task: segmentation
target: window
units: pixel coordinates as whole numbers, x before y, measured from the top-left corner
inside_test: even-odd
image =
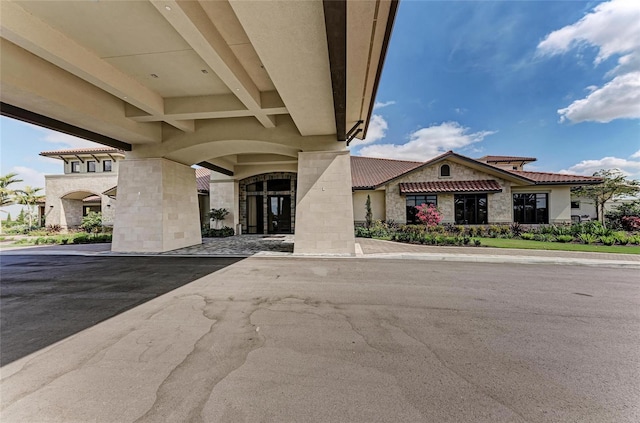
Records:
[[[406,220],[407,224],[416,224],[421,223],[417,217],[417,207],[423,204],[432,204],[437,207],[437,195],[406,195]]]
[[[522,194],[513,194],[513,200],[514,222],[532,224],[547,224],[549,220],[548,215],[548,194],[544,193],[522,193]]]
[[[262,192],[263,190],[263,182],[257,182],[247,185],[246,186],[246,191],[249,192]]]
[[[74,173],[79,173],[80,171],[80,162],[78,161],[72,161],[71,164],[71,172]]]
[[[272,180],[268,180],[267,183],[267,191],[291,191],[291,183],[289,179],[274,179]]]
[[[487,194],[458,194],[454,196],[455,222],[457,224],[486,224],[488,221],[487,198]]]
[[[451,176],[451,173],[450,166],[446,164],[445,164],[441,166],[440,171],[440,176],[443,177],[447,177]]]
[[[96,162],[94,161],[87,161],[87,172],[96,172]]]
[[[571,201],[571,208],[574,209],[579,209],[580,207],[580,201]]]
[[[103,172],[111,172],[112,170],[112,161],[110,160],[104,160],[103,163]]]

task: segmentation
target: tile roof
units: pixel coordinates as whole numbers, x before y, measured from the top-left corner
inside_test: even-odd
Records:
[[[560,184],[567,183],[572,184],[579,183],[596,184],[602,182],[602,178],[590,176],[586,176],[565,174],[542,172],[520,171],[510,170],[509,172],[522,176],[533,181],[537,184]]]
[[[465,192],[500,192],[502,189],[498,182],[494,180],[474,180],[470,181],[444,181],[426,182],[404,183],[399,184],[400,194],[423,193],[443,193],[448,192],[452,193]]]
[[[514,162],[512,161],[521,162],[530,162],[537,161],[537,159],[532,157],[508,156],[486,155],[480,158],[474,160],[485,162]]]
[[[195,168],[196,174],[197,189],[199,192],[204,191],[209,192],[210,186],[210,180],[211,170],[204,168]]]
[[[124,155],[126,153],[124,151],[116,148],[106,147],[92,147],[88,148],[66,149],[59,150],[45,151],[39,154],[43,156],[54,155],[54,156],[67,155],[86,154],[105,153],[120,154]]]
[[[387,181],[403,174],[423,164],[422,162],[407,161],[386,159],[372,158],[356,156],[351,156],[352,188],[357,189],[370,188],[374,188]]]

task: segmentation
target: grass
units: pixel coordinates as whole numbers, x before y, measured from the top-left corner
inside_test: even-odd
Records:
[[[567,243],[534,241],[530,240],[495,238],[473,238],[480,239],[483,246],[499,248],[530,249],[587,252],[613,253],[632,254],[640,254],[640,246],[623,246],[617,245],[613,246],[595,245]]]

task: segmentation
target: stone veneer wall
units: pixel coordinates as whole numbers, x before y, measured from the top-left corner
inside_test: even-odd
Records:
[[[239,192],[239,219],[243,233],[248,233],[247,222],[247,200],[246,202],[247,195],[246,186],[256,182],[264,182],[262,194],[263,198],[263,207],[266,206],[267,196],[272,195],[291,195],[291,231],[295,234],[295,214],[296,196],[297,174],[289,172],[272,172],[274,173],[262,174],[246,178],[238,182]],[[290,192],[277,192],[267,191],[267,180],[286,179],[290,180]],[[266,212],[263,215],[263,226],[265,233],[268,229],[268,216]]]
[[[133,159],[120,161],[118,180],[118,208],[116,212],[112,250],[120,252],[162,252],[202,243],[201,236],[195,170],[188,166],[164,159],[152,158],[150,159]]]
[[[298,180],[296,214],[296,224],[294,254],[328,254],[355,255],[355,241],[353,225],[353,213],[350,156],[348,151],[336,152],[300,152],[298,159]]]
[[[66,196],[74,197],[74,194],[86,193],[86,196],[97,195],[101,198],[103,221],[108,225],[113,222],[117,202],[102,193],[116,185],[118,175],[114,173],[84,173],[80,174],[46,175],[45,180],[46,203],[45,208],[45,225],[59,225],[63,228],[73,228],[81,225],[83,203],[81,199],[75,198],[62,198]]]
[[[509,182],[485,173],[467,167],[452,161],[443,161],[410,173],[386,185],[386,219],[401,223],[406,223],[406,197],[400,194],[399,184],[409,182],[457,181],[480,180],[496,180],[502,188],[502,193],[487,193],[488,209],[488,223],[509,223],[513,221],[511,187]],[[437,195],[438,208],[443,215],[443,223],[454,223],[454,194],[441,194]],[[449,164],[451,171],[451,177],[439,177],[439,171],[442,164]]]

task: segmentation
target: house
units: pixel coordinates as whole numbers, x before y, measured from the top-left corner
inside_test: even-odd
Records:
[[[392,220],[398,223],[417,223],[416,207],[423,203],[435,204],[443,215],[443,222],[457,224],[508,224],[515,222],[527,224],[570,223],[572,218],[571,188],[587,184],[598,184],[602,179],[594,177],[527,171],[524,166],[537,160],[531,157],[505,156],[486,156],[474,159],[449,151],[426,162],[394,160],[353,156],[351,160],[353,219],[357,225],[365,222],[367,196],[371,201],[373,220]],[[239,234],[295,233],[297,173],[288,171],[254,174],[235,181],[215,171],[199,168],[196,171],[201,223],[207,222],[208,209],[224,207],[232,211],[223,224],[233,227]],[[47,210],[46,224],[59,224],[64,227],[78,226],[84,214],[91,210],[102,211],[107,224],[113,222],[117,201],[117,177],[118,161],[124,159],[124,152],[108,148],[44,151],[43,156],[57,158],[64,161],[65,174],[46,176]]]
[[[46,202],[39,207],[39,215],[44,217],[44,225],[59,225],[65,229],[79,227],[82,222],[82,218],[90,212],[102,212],[104,225],[111,226],[114,222],[117,204],[116,200],[119,162],[125,158],[124,151],[108,147],[87,148],[46,151],[39,154],[42,156],[60,160],[64,163],[62,175],[45,175],[45,182]],[[207,214],[209,210],[209,179],[210,171],[206,169],[196,169],[196,179],[200,209],[201,222],[208,221]]]
[[[352,157],[354,219],[357,223],[365,221],[367,195],[371,198],[373,219],[392,220],[399,223],[417,223],[416,207],[424,203],[436,205],[443,215],[443,223],[464,224],[508,224],[515,222],[526,224],[571,223],[571,187],[589,184],[600,184],[602,179],[594,177],[527,171],[523,167],[537,159],[529,157],[505,156],[486,156],[474,159],[449,151],[424,163],[359,157]]]

